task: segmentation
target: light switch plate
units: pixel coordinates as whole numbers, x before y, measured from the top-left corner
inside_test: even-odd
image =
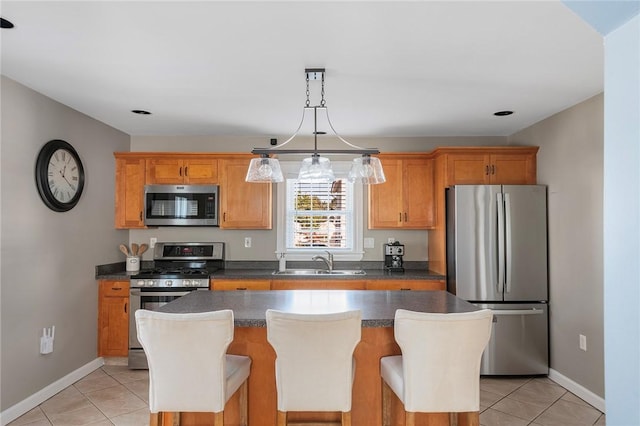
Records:
[[[375,239],[373,238],[364,238],[364,248],[374,248],[375,246]]]

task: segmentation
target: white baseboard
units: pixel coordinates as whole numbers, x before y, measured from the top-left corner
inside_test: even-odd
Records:
[[[4,426],[36,407],[51,397],[97,369],[104,365],[104,359],[100,357],[88,363],[58,380],[18,403],[0,413],[0,425]]]
[[[555,382],[585,401],[602,412],[605,413],[605,399],[599,396],[555,370],[549,368],[549,373],[548,378]]]

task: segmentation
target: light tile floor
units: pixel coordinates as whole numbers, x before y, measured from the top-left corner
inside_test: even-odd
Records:
[[[130,370],[124,365],[105,365],[67,388],[9,424],[9,426],[20,426],[24,425],[37,426],[77,426],[84,425],[105,426],[109,425],[124,426],[138,426],[148,425],[149,413],[147,406],[148,396],[148,374],[146,370]],[[532,426],[605,425],[605,415],[582,400],[547,378],[490,378],[482,377],[481,381],[480,422],[482,426]]]

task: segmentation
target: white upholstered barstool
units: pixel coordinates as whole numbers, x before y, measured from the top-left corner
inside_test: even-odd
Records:
[[[411,426],[415,423],[415,412],[434,413],[442,412],[451,413],[461,413],[469,424],[479,424],[479,373],[482,354],[490,338],[492,322],[492,312],[486,309],[472,312],[444,314],[415,312],[400,309],[396,311],[394,328],[395,338],[401,349],[402,355],[381,358],[381,367],[383,403],[383,426],[390,426],[392,391],[404,405],[405,413],[405,425]]]
[[[267,310],[266,314],[267,328],[267,339],[276,352],[275,370],[277,395],[277,426],[287,425],[287,412],[305,411],[342,412],[341,422],[343,426],[351,426],[352,385],[355,371],[353,353],[361,337],[361,311],[353,311],[325,314],[298,314]]]
[[[142,345],[149,364],[149,391],[150,425],[162,423],[164,413],[197,412],[214,412],[214,426],[223,426],[224,405],[236,391],[240,390],[240,418],[242,426],[247,426],[247,381],[250,371],[251,359],[245,356],[227,355],[226,351],[233,338],[234,332],[233,313],[230,309],[212,312],[177,314],[143,310],[137,310],[135,314],[138,338]]]

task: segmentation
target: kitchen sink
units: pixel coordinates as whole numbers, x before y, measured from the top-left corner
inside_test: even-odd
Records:
[[[332,270],[330,271],[326,269],[286,269],[281,271],[274,271],[272,275],[282,275],[305,276],[338,276],[361,275],[366,275],[366,272],[362,270]]]

